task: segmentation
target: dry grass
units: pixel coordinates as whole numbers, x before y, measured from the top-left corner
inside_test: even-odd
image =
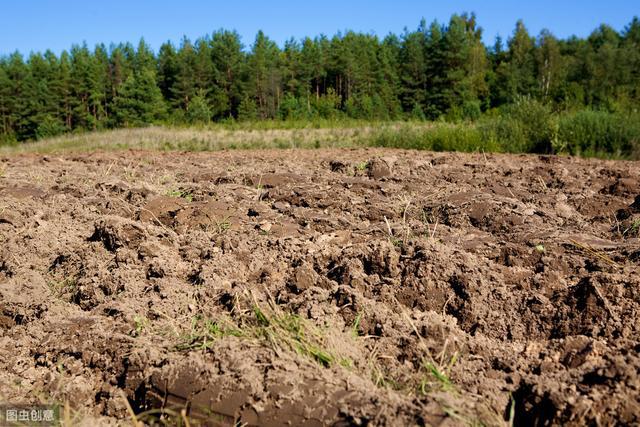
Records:
[[[167,151],[212,151],[226,149],[307,148],[327,148],[356,147],[366,145],[374,136],[386,131],[408,127],[425,127],[429,124],[381,123],[356,127],[304,128],[294,129],[231,129],[220,126],[213,126],[206,128],[173,128],[157,126],[152,127],[91,132],[92,133],[62,135],[54,138],[12,146],[0,147],[0,154],[23,153],[57,153],[102,150],[120,150],[137,149]]]

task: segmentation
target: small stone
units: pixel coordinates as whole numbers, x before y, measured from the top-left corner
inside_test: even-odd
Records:
[[[267,233],[271,230],[272,226],[272,225],[270,222],[264,221],[259,224],[258,224],[257,228],[262,232]]]

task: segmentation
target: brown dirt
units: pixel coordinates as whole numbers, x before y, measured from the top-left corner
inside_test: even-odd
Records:
[[[169,422],[181,423],[181,408],[194,425],[342,425],[455,425],[468,423],[532,425],[631,425],[640,423],[640,173],[639,163],[528,156],[443,154],[377,150],[251,151],[184,153],[123,152],[57,156],[17,155],[0,159],[0,399],[14,403],[61,402],[86,421],[108,423],[130,418],[127,405],[149,424],[161,409]]]

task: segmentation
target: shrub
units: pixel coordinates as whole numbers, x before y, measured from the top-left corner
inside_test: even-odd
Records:
[[[472,101],[465,101],[462,106],[462,115],[463,119],[470,120],[474,121],[480,118],[481,114],[481,104],[479,100],[474,100]]]
[[[325,95],[321,96],[317,98],[313,96],[311,103],[314,110],[319,117],[325,119],[334,119],[340,116],[341,112],[339,109],[341,101],[341,98],[336,94],[334,90],[330,88]]]
[[[6,145],[11,146],[17,145],[18,141],[15,134],[11,133],[7,133],[9,134],[0,134],[0,146]]]
[[[412,110],[410,114],[410,119],[418,121],[426,121],[426,116],[422,108],[419,103],[416,102],[414,105]]]
[[[550,107],[538,101],[528,97],[521,97],[513,104],[506,106],[503,110],[497,127],[498,139],[509,148],[509,140],[513,137],[514,147],[508,151],[544,153],[553,153],[554,145],[557,138],[558,126],[556,117],[552,113]]]
[[[309,108],[306,100],[294,97],[293,95],[287,94],[283,99],[280,104],[279,108],[278,113],[279,118],[283,120],[297,120],[308,119],[310,115],[309,112]]]
[[[207,124],[210,122],[212,113],[207,103],[204,93],[200,92],[195,96],[193,98],[189,104],[189,108],[186,112],[186,117],[189,123],[194,124]]]
[[[61,121],[50,115],[46,115],[40,122],[36,130],[36,139],[41,139],[56,136],[63,133],[68,130]]]
[[[414,127],[409,125],[398,128],[385,129],[372,137],[369,145],[377,146],[410,149],[441,151],[501,151],[500,147],[491,140],[484,140],[481,132],[474,126],[467,124],[440,124],[429,127]]]
[[[608,154],[616,156],[632,156],[637,155],[640,138],[640,117],[636,114],[629,114],[611,113],[603,111],[584,110],[564,116],[560,119],[559,134],[559,140],[567,152],[576,155],[585,155],[590,156]]]
[[[238,109],[238,121],[250,121],[258,119],[258,108],[256,102],[252,99],[247,96],[245,96],[241,102]]]

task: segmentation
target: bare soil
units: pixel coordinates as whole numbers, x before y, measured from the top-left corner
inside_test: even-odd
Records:
[[[16,403],[59,402],[80,423],[112,423],[137,417],[140,421],[216,425],[457,425],[461,424],[572,425],[639,425],[640,416],[640,164],[632,162],[530,156],[432,153],[375,149],[333,150],[228,151],[212,153],[103,152],[57,155],[22,154],[0,157],[0,400]]]

